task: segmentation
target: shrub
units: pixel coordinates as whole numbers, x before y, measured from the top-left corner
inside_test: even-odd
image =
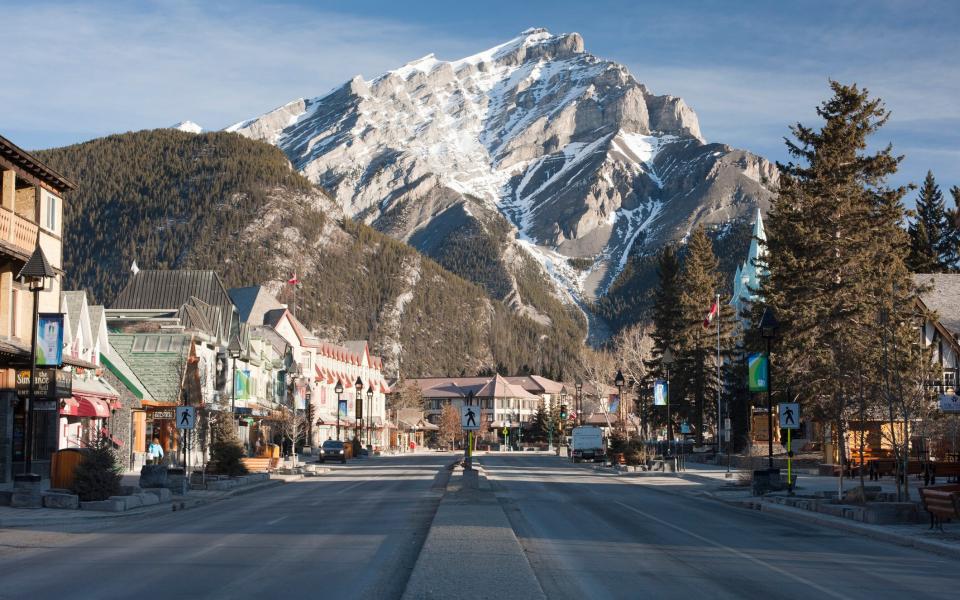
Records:
[[[96,501],[105,500],[111,496],[119,495],[121,491],[121,469],[117,462],[111,441],[105,437],[101,437],[84,451],[82,462],[78,464],[74,472],[74,480],[71,486],[71,491],[79,496],[80,501]]]
[[[245,455],[244,449],[237,438],[233,427],[233,423],[228,421],[216,425],[214,429],[214,439],[211,445],[208,468],[215,473],[230,476],[239,476],[249,473],[242,460]]]

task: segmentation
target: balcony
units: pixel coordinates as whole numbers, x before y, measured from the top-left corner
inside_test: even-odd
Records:
[[[6,209],[0,209],[0,247],[13,250],[18,257],[25,258],[32,254],[37,244],[38,225]]]

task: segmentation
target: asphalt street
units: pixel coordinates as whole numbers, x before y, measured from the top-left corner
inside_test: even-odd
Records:
[[[290,483],[189,510],[128,521],[118,520],[97,531],[62,532],[63,526],[25,530],[0,530],[0,599],[141,598],[147,600],[171,598],[400,598],[440,500],[449,455],[420,454],[353,462],[321,477]]]
[[[697,484],[672,478],[628,478],[591,471],[590,467],[547,456],[490,456],[480,459],[544,592],[550,599],[641,598],[736,598],[740,599],[799,598],[956,598],[960,589],[960,558],[947,558],[830,529],[739,509],[694,495]]]

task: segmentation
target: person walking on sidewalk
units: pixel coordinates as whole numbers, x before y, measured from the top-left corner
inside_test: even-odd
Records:
[[[159,464],[164,456],[164,452],[158,438],[154,437],[152,442],[149,444],[147,452],[148,456],[152,463]]]

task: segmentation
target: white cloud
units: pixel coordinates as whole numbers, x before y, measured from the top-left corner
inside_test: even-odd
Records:
[[[419,27],[382,20],[316,12],[286,5],[225,5],[160,2],[145,5],[95,6],[22,4],[4,9],[4,45],[15,50],[6,76],[17,85],[0,87],[0,129],[72,135],[77,139],[130,129],[166,126],[188,118],[210,130],[263,112],[297,97],[320,94],[359,73],[370,76],[432,51],[466,55],[475,49],[466,40],[449,38]]]

